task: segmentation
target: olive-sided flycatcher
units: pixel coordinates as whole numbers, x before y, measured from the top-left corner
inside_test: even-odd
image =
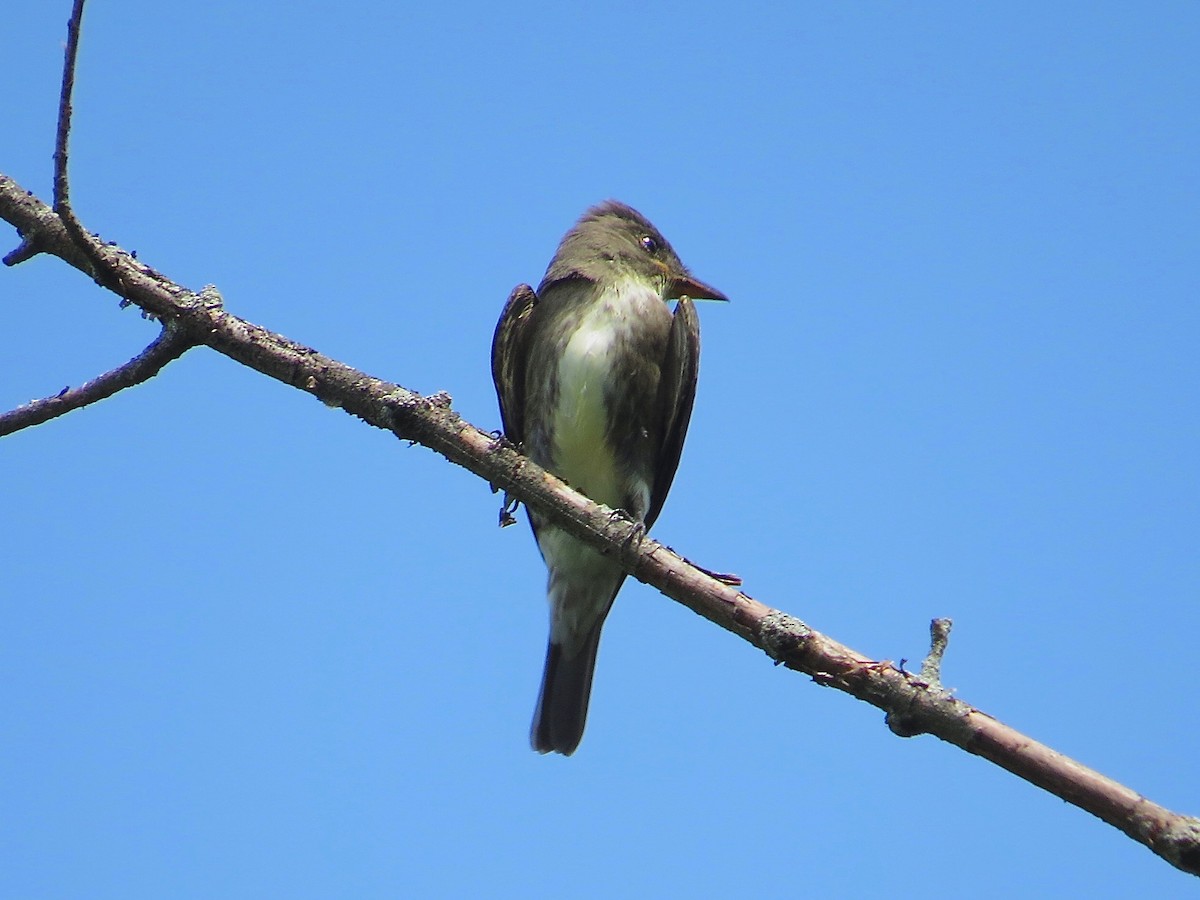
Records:
[[[691,298],[725,300],[725,295],[692,277],[668,242],[645,217],[624,204],[609,200],[587,211],[562,240],[536,293],[525,284],[512,291],[492,340],[492,367],[506,437],[537,463],[595,501],[623,511],[649,528],[660,512],[677,468],[694,400],[699,362],[699,325]],[[619,565],[530,510],[530,523],[549,573],[550,635],[542,685],[531,729],[531,743],[538,752],[574,753],[584,730],[593,673],[603,622],[626,575]],[[673,313],[667,301],[679,300]]]

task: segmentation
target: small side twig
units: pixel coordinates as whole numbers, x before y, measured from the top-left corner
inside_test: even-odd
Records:
[[[69,21],[55,140],[53,186],[53,215],[47,215],[36,230],[21,231],[22,240],[19,246],[3,257],[3,265],[15,266],[49,250],[46,231],[58,227],[63,228],[82,254],[83,269],[93,270],[93,253],[87,245],[82,227],[75,216],[70,204],[68,169],[68,147],[72,113],[72,99],[83,9],[85,0],[74,0],[72,11]]]
[[[933,732],[929,719],[926,701],[931,699],[950,701],[953,694],[942,686],[940,669],[952,626],[952,620],[948,618],[935,618],[930,623],[931,644],[929,653],[922,663],[919,673],[913,674],[905,673],[902,666],[900,670],[920,692],[909,698],[909,702],[892,706],[885,718],[886,724],[893,733],[901,737],[913,737],[920,734]]]
[[[69,21],[54,150],[53,208],[69,238],[88,262],[93,278],[101,285],[114,289],[113,279],[119,279],[111,260],[102,253],[103,246],[97,237],[86,232],[74,211],[70,198],[69,169],[69,141],[73,111],[72,101],[83,11],[86,0],[74,0]],[[28,239],[14,252],[18,262],[40,250],[36,243]]]
[[[184,331],[172,322],[168,322],[155,340],[141,353],[126,363],[89,381],[77,388],[65,390],[56,395],[37,400],[0,415],[0,437],[37,425],[108,397],[123,389],[142,383],[155,375],[168,363],[178,358],[195,344]]]
[[[937,618],[932,620],[930,624],[931,646],[930,652],[922,663],[918,676],[919,679],[934,689],[942,689],[940,670],[941,662],[948,644],[949,635],[953,624],[950,618]]]
[[[68,169],[68,145],[72,114],[72,98],[83,10],[85,0],[74,0],[72,11],[69,22],[55,142],[54,161],[54,210],[62,217],[73,217],[70,207]]]

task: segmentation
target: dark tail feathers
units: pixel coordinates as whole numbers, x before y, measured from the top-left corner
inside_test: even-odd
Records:
[[[580,649],[573,655],[567,656],[562,645],[549,642],[541,688],[531,730],[531,745],[540,753],[555,752],[570,756],[579,745],[585,728],[593,674],[601,630],[600,621]]]

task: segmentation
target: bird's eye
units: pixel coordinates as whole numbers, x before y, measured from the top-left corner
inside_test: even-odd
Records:
[[[660,248],[655,238],[649,235],[644,235],[639,239],[642,246],[648,253],[653,254]]]

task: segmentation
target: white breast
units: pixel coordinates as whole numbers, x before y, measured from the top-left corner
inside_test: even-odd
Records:
[[[667,307],[654,291],[637,282],[625,282],[618,285],[588,311],[569,340],[558,364],[558,399],[553,421],[554,457],[558,473],[573,486],[595,500],[613,507],[623,506],[630,490],[649,495],[649,486],[624,484],[606,439],[608,413],[603,392],[615,351],[641,316],[670,316]]]

